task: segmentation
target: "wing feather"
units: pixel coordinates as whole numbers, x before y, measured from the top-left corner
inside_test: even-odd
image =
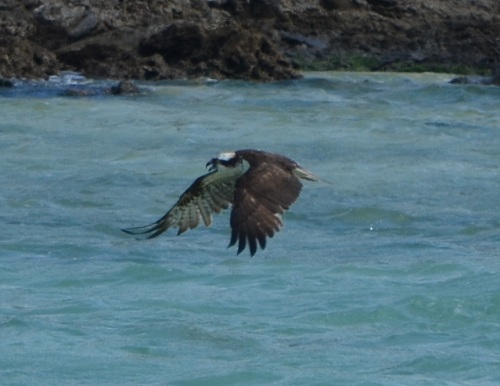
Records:
[[[230,221],[232,230],[229,248],[238,242],[238,254],[242,252],[248,244],[252,257],[256,252],[258,243],[263,250],[266,245],[266,237],[271,237],[283,227],[281,216],[295,201],[299,195],[303,185],[293,172],[276,163],[263,163],[256,167],[250,169],[236,182],[233,207]]]
[[[210,226],[212,221],[211,210],[209,205],[207,208],[208,203],[206,201],[202,201],[200,206],[198,208],[201,216],[206,227]]]
[[[211,225],[212,221],[212,213],[218,213],[227,208],[232,204],[234,196],[235,183],[235,175],[220,173],[215,170],[196,179],[193,183],[179,198],[175,205],[162,217],[154,223],[141,227],[122,229],[124,232],[135,235],[148,234],[148,238],[154,238],[172,227],[178,227],[178,236],[187,230],[197,227],[201,218],[207,227]]]
[[[197,206],[190,206],[189,209],[189,219],[190,223],[189,225],[190,229],[193,229],[197,227],[199,223],[200,217],[199,211]]]

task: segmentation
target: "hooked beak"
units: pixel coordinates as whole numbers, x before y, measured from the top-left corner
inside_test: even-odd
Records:
[[[206,168],[208,168],[209,172],[211,172],[215,170],[217,170],[217,159],[213,158],[206,164]]]

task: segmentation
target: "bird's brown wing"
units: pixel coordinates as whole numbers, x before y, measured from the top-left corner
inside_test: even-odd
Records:
[[[164,216],[154,223],[141,227],[122,229],[124,232],[135,235],[148,234],[148,238],[153,238],[159,235],[171,227],[178,227],[178,235],[189,229],[192,229],[198,226],[201,218],[207,227],[212,223],[212,213],[218,213],[229,207],[233,200],[235,185],[235,177],[230,175],[213,171],[202,176],[196,179],[190,187],[182,194],[177,202]]]
[[[249,170],[237,180],[234,195],[234,199],[230,222],[232,231],[229,247],[234,246],[238,240],[238,254],[244,250],[248,241],[251,257],[257,252],[257,240],[262,250],[266,245],[266,237],[273,237],[275,233],[279,231],[283,225],[281,216],[295,201],[298,197],[302,188],[302,184],[297,176],[290,170],[276,163],[263,163]]]

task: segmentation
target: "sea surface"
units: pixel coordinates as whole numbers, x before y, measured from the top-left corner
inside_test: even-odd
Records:
[[[0,384],[6,385],[500,385],[500,87],[450,84],[451,74],[306,73],[304,79],[266,84],[204,80],[138,84],[145,92],[136,96],[65,97],[61,91],[75,83],[79,87],[100,87],[107,84],[70,76],[0,91]],[[285,228],[253,257],[227,247],[230,233],[228,211],[216,216],[211,228],[200,227],[177,237],[174,229],[153,240],[141,241],[121,232],[120,228],[145,225],[159,219],[196,178],[206,172],[205,163],[221,151],[254,148],[285,154],[328,182],[305,182],[300,198],[285,216]]]

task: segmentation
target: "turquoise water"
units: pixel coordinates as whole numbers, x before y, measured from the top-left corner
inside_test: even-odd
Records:
[[[447,75],[309,73],[303,80],[272,84],[236,82],[178,82],[145,84],[146,96],[71,98],[58,96],[58,86],[34,86],[0,91],[0,345],[0,380],[5,385],[139,385],[483,385],[500,383],[500,88],[475,85],[450,85]],[[120,228],[148,224],[163,215],[195,178],[204,173],[206,161],[221,151],[251,147],[285,154],[332,184],[306,182],[300,198],[285,217],[285,227],[253,258],[226,248],[230,236],[228,211],[216,217],[212,227],[195,229],[178,237],[171,231],[154,240],[138,241],[120,232]]]

